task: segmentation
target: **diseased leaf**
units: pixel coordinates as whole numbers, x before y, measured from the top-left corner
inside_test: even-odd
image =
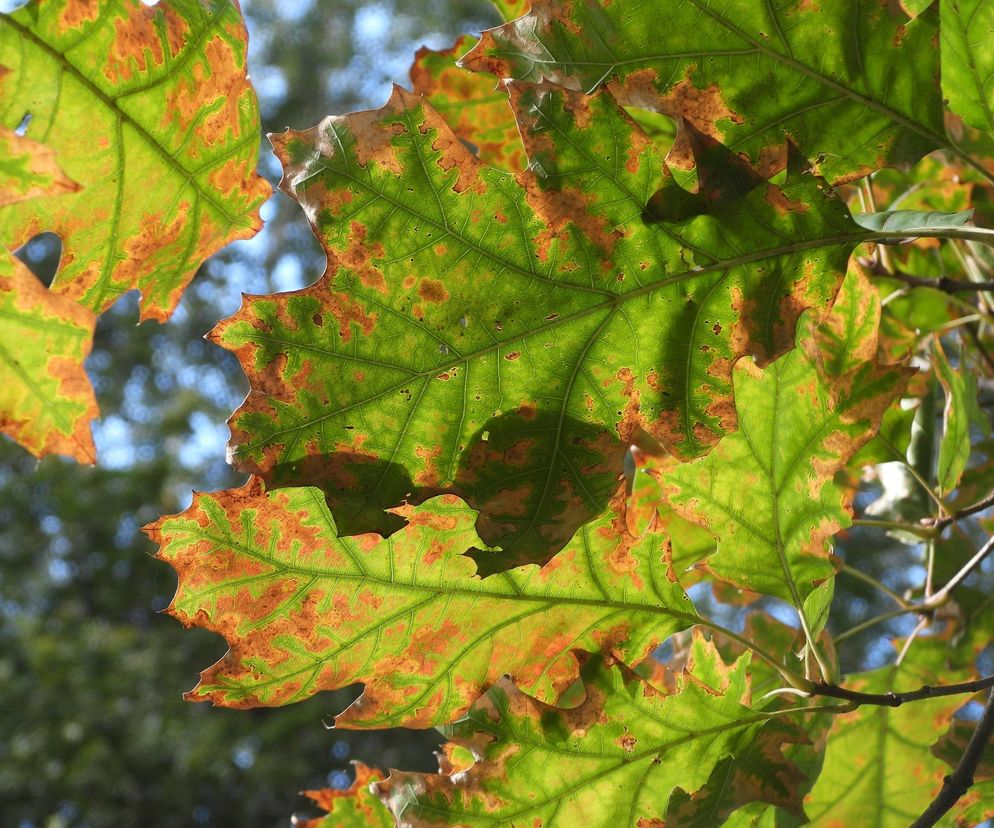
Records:
[[[38,457],[52,453],[68,455],[83,463],[95,462],[95,449],[90,430],[90,422],[97,414],[97,403],[82,365],[91,348],[95,319],[94,314],[64,295],[50,291],[18,260],[0,249],[0,432],[9,435]]]
[[[823,769],[804,805],[813,828],[830,828],[837,825],[872,825],[876,828],[905,828],[919,816],[940,788],[945,771],[943,763],[928,753],[936,729],[950,720],[962,700],[954,696],[923,700],[897,707],[865,706],[835,717]],[[942,641],[918,639],[899,668],[893,665],[848,677],[844,686],[864,692],[877,693],[914,689],[923,684],[952,683],[966,677],[946,665],[946,645]]]
[[[911,441],[911,428],[916,415],[916,408],[902,408],[895,404],[885,412],[876,435],[859,449],[850,461],[850,465],[855,468],[867,465],[896,461],[901,462],[906,461],[908,448]]]
[[[58,165],[53,151],[47,146],[22,136],[0,125],[0,207],[26,199],[74,192],[80,188],[68,178]],[[2,73],[0,73],[0,84],[2,84]]]
[[[478,40],[465,34],[449,49],[438,51],[423,47],[417,51],[410,73],[413,91],[426,96],[431,105],[442,117],[455,134],[485,163],[509,171],[521,171],[527,163],[506,91],[489,76],[467,72],[456,65],[456,59],[466,53]]]
[[[529,0],[491,0],[491,1],[505,21],[510,21],[524,14],[529,10],[530,4]]]
[[[301,792],[326,812],[326,816],[305,820],[294,820],[294,828],[393,828],[395,823],[388,810],[370,790],[371,783],[383,780],[386,775],[381,771],[354,760],[355,779],[349,788],[342,790],[328,788]]]
[[[759,180],[736,156],[695,132],[689,139],[697,154],[701,191],[685,192],[667,175],[654,145],[605,92],[590,98],[557,89],[514,85],[510,90],[532,166],[515,178],[484,166],[467,151],[428,105],[398,89],[384,109],[328,119],[315,129],[272,137],[285,169],[282,187],[302,203],[331,261],[323,282],[293,294],[253,299],[215,331],[213,338],[238,355],[254,389],[231,422],[236,466],[263,475],[271,485],[316,484],[324,490],[344,532],[392,530],[381,509],[448,490],[481,510],[480,537],[504,551],[489,562],[494,568],[547,560],[586,522],[602,511],[617,485],[628,443],[637,427],[684,456],[700,453],[734,425],[730,377],[733,361],[746,352],[768,359],[792,347],[796,318],[807,307],[826,307],[837,290],[852,246],[867,236],[817,181],[793,163],[781,187]]]
[[[551,703],[577,676],[575,649],[616,654],[632,665],[648,657],[670,633],[693,626],[697,613],[670,571],[659,534],[632,541],[623,532],[623,517],[611,512],[588,526],[545,568],[530,566],[483,580],[474,574],[474,563],[462,553],[482,545],[474,528],[476,513],[450,494],[400,510],[410,523],[387,540],[373,534],[339,538],[321,492],[316,488],[282,489],[266,494],[256,478],[244,487],[215,495],[199,494],[188,511],[148,526],[149,535],[161,544],[159,555],[178,571],[179,585],[169,611],[186,625],[197,625],[222,634],[232,649],[204,674],[188,698],[232,707],[275,706],[303,699],[319,691],[364,682],[366,692],[335,721],[337,726],[356,728],[397,726],[427,727],[453,720],[505,672],[536,697]]]
[[[816,4],[801,0],[778,3],[730,3],[725,0],[692,0],[667,5],[662,26],[659,5],[593,1],[534,0],[529,15],[486,33],[463,64],[501,76],[538,82],[544,79],[589,92],[611,81],[628,103],[682,117],[767,170],[781,162],[785,134],[833,183],[857,177],[887,165],[913,162],[934,148],[951,146],[944,133],[939,77],[937,14],[927,12],[911,20],[898,4],[845,0]]]
[[[782,808],[802,818],[801,789],[806,779],[804,773],[781,752],[790,745],[807,742],[804,731],[789,721],[773,719],[735,756],[727,756],[719,762],[706,783],[700,790],[689,794],[678,787],[669,802],[663,824],[668,828],[712,828],[723,823],[745,803],[764,803]]]
[[[246,77],[246,36],[236,0],[172,0],[151,6],[138,0],[108,0],[98,3],[69,0],[35,1],[11,14],[0,15],[0,59],[8,71],[0,80],[0,125],[12,130],[29,113],[28,138],[36,132],[57,155],[59,166],[80,190],[51,199],[31,199],[0,208],[0,239],[12,250],[42,231],[53,231],[63,239],[63,257],[51,289],[99,313],[111,305],[122,292],[138,287],[143,293],[142,318],[165,319],[203,260],[232,240],[251,237],[261,224],[257,212],[270,187],[254,173],[258,151],[259,119],[254,93]]]
[[[93,314],[106,310],[125,290],[142,290],[142,318],[166,319],[202,261],[230,241],[252,236],[261,224],[257,211],[271,188],[254,173],[258,151],[259,119],[254,93],[245,74],[246,35],[236,0],[173,0],[152,6],[139,0],[107,0],[97,3],[78,0],[35,0],[12,14],[0,14],[0,244],[10,252],[45,230],[61,236],[61,264],[48,291],[32,278],[3,275],[3,303],[18,310],[3,325],[25,331],[25,337],[4,339],[5,356],[0,361],[0,419],[4,430],[36,454],[65,453],[87,463],[95,460],[88,423],[98,413],[82,367],[94,325]],[[13,133],[25,121],[28,137]]]
[[[957,828],[970,828],[994,816],[994,745],[988,743],[983,752],[979,763],[974,773],[974,784],[957,802],[949,814]],[[940,759],[948,766],[947,770],[955,768],[963,756],[967,746],[976,729],[976,722],[964,720],[953,720],[947,731],[931,748],[931,753]]]
[[[994,7],[983,0],[944,0],[940,5],[941,37],[942,90],[950,108],[964,119],[965,124],[994,135],[994,54],[990,47],[994,34]]]
[[[878,362],[876,329],[880,311],[878,294],[857,270],[847,277],[829,316],[820,327],[810,318],[801,324],[796,349],[761,369],[748,357],[736,365],[735,398],[740,430],[724,438],[707,457],[676,467],[663,478],[669,502],[686,517],[707,526],[718,539],[718,550],[701,565],[718,577],[744,589],[780,597],[800,609],[818,585],[833,576],[836,568],[829,556],[832,535],[850,523],[850,507],[833,477],[874,433],[888,406],[900,395],[911,371]]]
[[[750,750],[767,749],[767,762],[741,766],[745,788],[734,792],[740,805],[757,797],[780,802],[797,771],[779,754],[779,744],[805,738],[790,722],[745,706],[736,692],[745,680],[746,658],[727,668],[708,645],[698,639],[693,650],[693,662],[671,695],[658,690],[621,667],[591,660],[582,671],[586,697],[577,708],[552,708],[525,694],[507,678],[499,680],[463,719],[442,729],[450,742],[473,753],[475,763],[455,774],[423,774],[392,771],[388,779],[373,786],[401,824],[415,828],[442,825],[478,826],[507,825],[541,825],[545,828],[590,825],[660,826],[677,785],[699,790],[704,785],[723,781],[713,773],[731,757],[743,756]]]

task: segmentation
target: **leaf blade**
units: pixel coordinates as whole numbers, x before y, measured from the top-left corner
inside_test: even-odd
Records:
[[[551,701],[577,676],[574,649],[615,652],[634,663],[644,660],[669,633],[693,625],[698,616],[669,568],[659,535],[635,542],[624,538],[622,517],[612,514],[588,527],[543,570],[533,566],[480,580],[464,551],[481,544],[474,528],[475,513],[453,496],[443,496],[404,511],[410,523],[388,539],[373,535],[340,537],[318,489],[282,489],[266,493],[257,479],[242,488],[214,495],[199,495],[187,513],[162,519],[145,530],[161,546],[159,556],[179,573],[179,585],[169,611],[186,625],[199,625],[223,635],[232,649],[205,673],[188,698],[233,707],[276,706],[360,681],[367,685],[363,696],[335,720],[338,727],[359,728],[392,726],[429,727],[448,721],[465,710],[488,685],[508,671],[535,695]]]
[[[282,188],[302,202],[330,259],[324,282],[285,298],[253,300],[215,330],[213,338],[238,356],[256,389],[232,420],[235,464],[278,485],[321,485],[346,531],[386,530],[380,511],[405,499],[450,490],[483,511],[482,538],[504,550],[505,565],[546,561],[579,527],[602,510],[616,487],[627,443],[638,426],[678,453],[699,454],[732,425],[730,375],[732,362],[745,351],[769,357],[792,347],[794,322],[803,308],[827,304],[838,287],[851,246],[866,235],[812,178],[793,165],[782,188],[762,182],[707,136],[695,136],[695,150],[709,187],[691,195],[660,173],[657,148],[606,93],[589,99],[556,89],[524,86],[511,91],[534,168],[513,179],[479,164],[429,107],[399,90],[383,110],[330,119],[316,129],[272,138],[286,168]],[[671,221],[651,211],[678,202],[683,217]]]

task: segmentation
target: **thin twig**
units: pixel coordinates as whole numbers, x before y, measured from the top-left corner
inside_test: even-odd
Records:
[[[942,788],[922,815],[912,824],[911,828],[930,828],[936,824],[970,788],[974,782],[974,774],[994,731],[994,691],[988,699],[984,712],[961,758],[953,772],[944,778]]]
[[[978,324],[975,322],[965,327],[970,336],[976,349],[990,370],[994,373],[994,358],[989,351],[980,336]]]
[[[926,540],[933,538],[937,533],[933,526],[922,523],[915,524],[889,520],[866,518],[858,518],[851,521],[854,526],[872,527],[898,531],[904,531]]]
[[[932,609],[944,603],[948,597],[949,593],[971,573],[994,549],[994,537],[991,537],[984,545],[944,586],[925,601],[922,606],[926,609]]]
[[[994,506],[994,490],[991,493],[979,501],[967,507],[952,512],[946,516],[935,520],[927,519],[930,526],[940,533],[951,524],[963,518],[971,516]]]
[[[823,696],[845,700],[860,704],[897,707],[906,703],[924,699],[971,693],[994,687],[994,674],[977,680],[950,685],[940,686],[924,685],[916,690],[901,693],[891,692],[883,694],[875,694],[863,693],[834,685],[815,683],[813,689],[807,691],[813,696]]]
[[[848,564],[844,564],[841,573],[860,580],[869,585],[882,592],[896,602],[902,609],[909,610],[913,609],[913,605],[909,604],[904,598],[877,579]]]
[[[908,462],[904,452],[901,452],[895,444],[887,438],[884,433],[878,432],[877,437],[883,444],[894,455],[896,460],[904,465],[906,469],[929,497],[939,508],[943,514],[947,514],[951,511],[942,498],[934,492],[928,482],[914,466],[914,465]]]
[[[895,661],[895,666],[900,666],[914,642],[923,629],[930,623],[929,616],[922,614],[915,627],[910,634],[905,640],[903,645]]]
[[[834,637],[834,641],[837,645],[848,639],[869,628],[885,621],[908,614],[923,611],[919,606],[914,605],[890,611],[884,613],[873,617],[845,631]]]
[[[972,292],[983,291],[987,292],[994,291],[994,281],[975,282],[970,280],[955,279],[944,276],[934,278],[920,277],[900,271],[894,271],[884,274],[889,278],[895,279],[913,287],[929,287],[947,293]]]

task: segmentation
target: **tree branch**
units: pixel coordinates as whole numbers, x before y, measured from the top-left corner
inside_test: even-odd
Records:
[[[953,772],[944,778],[942,788],[922,815],[912,824],[911,828],[931,828],[967,792],[974,782],[974,773],[994,730],[994,691],[988,699],[984,712],[961,758]]]
[[[978,502],[938,519],[923,519],[922,523],[935,529],[937,533],[941,533],[945,528],[963,518],[971,516],[994,506],[994,491]]]
[[[994,687],[994,674],[977,680],[950,685],[940,686],[925,685],[916,690],[900,693],[871,694],[850,690],[841,686],[815,683],[809,693],[815,696],[825,696],[854,702],[858,704],[864,704],[893,707],[897,707],[906,703],[923,699],[970,693]]]
[[[895,271],[886,274],[887,278],[891,278],[912,286],[929,287],[947,293],[986,291],[994,291],[994,282],[989,281],[979,282],[968,280],[953,279],[948,277],[929,278],[919,277],[899,271]]]

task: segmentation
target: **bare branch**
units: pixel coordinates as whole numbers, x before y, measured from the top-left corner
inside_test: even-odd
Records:
[[[846,700],[861,704],[895,707],[917,700],[969,693],[994,687],[994,674],[980,679],[951,685],[939,686],[924,685],[916,690],[900,693],[871,694],[850,690],[841,686],[815,683],[809,693],[813,696],[824,696]]]
[[[994,730],[994,692],[992,692],[976,729],[954,771],[944,778],[942,788],[922,815],[912,824],[911,828],[931,828],[964,795],[974,783],[974,773]]]

